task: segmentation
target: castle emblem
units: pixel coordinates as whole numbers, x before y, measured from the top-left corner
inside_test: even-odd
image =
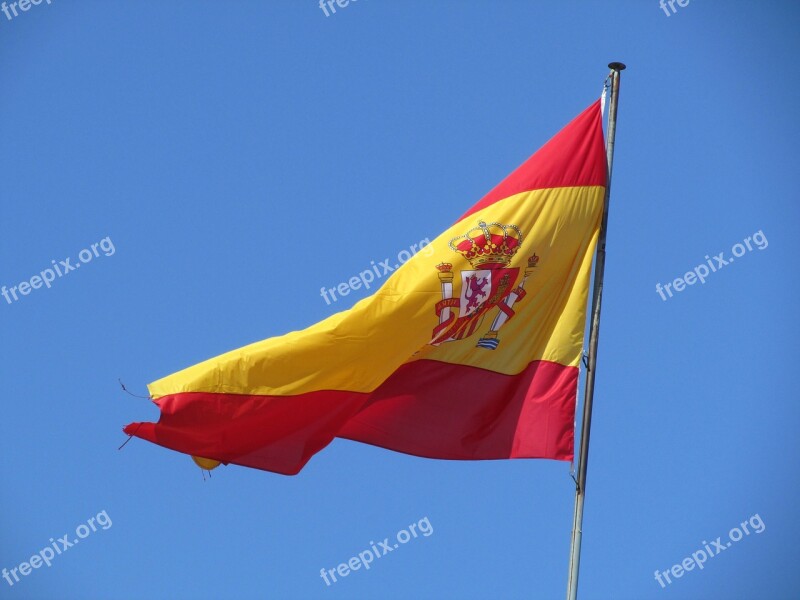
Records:
[[[480,221],[476,227],[450,241],[451,249],[465,257],[473,269],[460,271],[460,295],[453,298],[453,283],[456,278],[451,263],[440,263],[437,267],[443,298],[437,303],[435,308],[439,323],[434,329],[430,345],[437,346],[446,342],[462,340],[471,337],[481,326],[487,313],[497,308],[497,312],[489,328],[477,342],[477,347],[492,350],[496,349],[499,344],[498,331],[515,313],[512,306],[525,297],[524,284],[538,263],[539,257],[534,253],[528,260],[528,265],[518,286],[514,287],[519,275],[520,268],[508,266],[521,247],[524,236],[517,226]]]

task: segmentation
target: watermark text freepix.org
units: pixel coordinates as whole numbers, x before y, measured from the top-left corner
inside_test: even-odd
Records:
[[[0,9],[9,21],[18,16],[17,7],[21,12],[26,12],[30,9],[32,5],[36,6],[44,2],[49,5],[51,4],[52,0],[19,0],[8,3],[4,1],[0,5]]]
[[[400,530],[396,535],[397,542],[391,543],[388,537],[376,545],[374,541],[370,541],[370,548],[361,552],[356,556],[351,557],[346,563],[341,563],[334,569],[321,568],[320,575],[328,587],[337,581],[336,574],[342,577],[346,577],[353,571],[359,570],[362,566],[368,571],[372,562],[399,548],[400,544],[405,544],[413,538],[417,538],[420,532],[425,538],[433,534],[433,529],[428,517],[424,517],[415,524],[409,525],[407,529]]]
[[[738,243],[733,246],[731,251],[734,256],[726,259],[724,251],[716,255],[711,259],[709,255],[705,255],[706,262],[696,267],[681,277],[676,278],[673,282],[666,283],[663,287],[660,283],[656,283],[656,291],[661,297],[663,301],[673,297],[673,291],[680,292],[684,290],[687,285],[692,285],[699,281],[704,284],[709,275],[734,262],[735,258],[740,258],[747,252],[753,250],[753,243],[758,250],[762,250],[768,248],[768,241],[762,229],[750,236],[746,237],[742,243]]]
[[[389,258],[379,262],[371,261],[371,267],[348,280],[330,288],[322,287],[320,295],[328,305],[338,300],[337,293],[341,296],[346,296],[352,291],[357,290],[363,287],[368,290],[376,277],[379,279],[397,269],[415,254],[422,251],[426,246],[425,255],[430,256],[433,250],[427,237],[416,244],[412,244],[409,249],[400,251],[397,256],[397,262],[392,266]]]
[[[57,556],[62,554],[72,547],[78,544],[80,540],[87,538],[93,532],[98,531],[98,524],[104,531],[112,527],[112,522],[105,509],[94,517],[90,518],[86,523],[78,526],[75,531],[77,538],[69,539],[70,535],[66,534],[56,540],[50,538],[50,544],[35,554],[27,561],[12,569],[2,568],[2,576],[10,587],[21,581],[19,575],[27,576],[35,569],[40,568],[44,563],[49,568],[52,564],[53,559]]]
[[[115,247],[109,236],[97,243],[91,244],[91,249],[81,250],[78,254],[78,262],[73,263],[70,257],[60,261],[52,260],[52,267],[46,268],[37,275],[32,276],[29,281],[24,281],[15,286],[8,287],[4,285],[0,289],[0,293],[9,305],[20,299],[17,293],[23,296],[28,296],[33,290],[40,289],[43,285],[49,289],[57,277],[61,277],[100,256],[99,248],[107,258],[115,253]]]
[[[659,6],[665,13],[668,17],[677,12],[675,5],[677,3],[679,7],[686,7],[690,2],[690,0],[659,0]],[[667,5],[669,6],[669,10],[667,9]]]
[[[759,534],[765,530],[765,524],[759,514],[755,514],[738,526],[731,529],[728,534],[729,541],[723,542],[720,536],[710,543],[702,541],[703,548],[694,552],[679,563],[664,571],[655,570],[655,578],[662,588],[666,588],[664,578],[668,585],[672,583],[670,575],[677,579],[681,577],[687,572],[693,570],[696,566],[700,570],[704,569],[704,564],[708,559],[716,556],[731,547],[732,543],[740,541],[746,535],[750,535],[749,525],[755,533]]]
[[[324,13],[326,17],[336,13],[336,5],[340,8],[344,8],[348,6],[351,2],[355,2],[357,0],[319,0],[319,7]]]

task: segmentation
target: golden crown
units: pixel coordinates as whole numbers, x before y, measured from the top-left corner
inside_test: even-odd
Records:
[[[453,238],[449,244],[452,250],[463,255],[475,269],[484,268],[489,269],[505,267],[509,264],[521,245],[523,238],[522,231],[515,225],[504,225],[496,222],[487,224],[483,221],[479,221],[478,226],[470,230],[466,234]]]

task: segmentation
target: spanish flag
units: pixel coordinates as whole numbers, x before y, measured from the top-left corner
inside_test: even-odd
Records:
[[[579,365],[582,355],[591,264],[601,221],[607,174],[600,100],[590,106],[431,243],[391,275],[374,295],[308,328],[248,345],[172,374],[149,385],[150,396],[161,412],[158,423],[132,423],[124,428],[125,433],[189,455],[205,469],[223,462],[286,474],[297,474],[312,456],[339,437],[421,457],[464,460],[531,458],[573,460],[574,422]]]

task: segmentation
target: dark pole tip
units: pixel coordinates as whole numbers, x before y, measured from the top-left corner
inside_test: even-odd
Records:
[[[626,69],[626,65],[624,63],[618,62],[613,62],[609,63],[608,67],[612,69],[612,70],[621,71]]]

